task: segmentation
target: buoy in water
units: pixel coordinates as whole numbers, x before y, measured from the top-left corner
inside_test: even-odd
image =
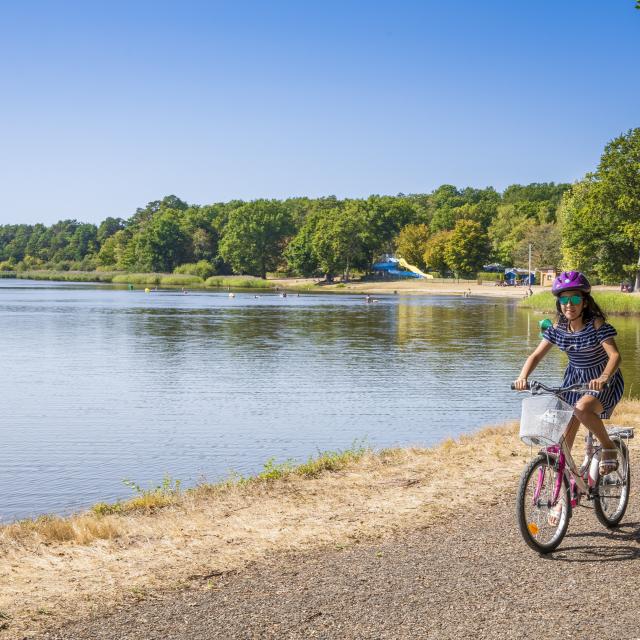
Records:
[[[228,297],[231,298],[235,298],[235,293],[231,292],[232,293],[229,293]]]

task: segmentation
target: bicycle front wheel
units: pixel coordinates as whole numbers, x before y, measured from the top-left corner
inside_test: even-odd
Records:
[[[623,441],[613,440],[618,452],[619,467],[616,471],[598,478],[597,493],[594,502],[594,511],[599,521],[607,528],[615,528],[620,522],[625,514],[629,499],[630,481],[630,469],[628,448]]]
[[[541,553],[547,553],[555,549],[565,536],[569,521],[569,488],[565,477],[559,477],[555,465],[555,458],[541,454],[530,462],[522,474],[517,497],[516,513],[520,531],[528,546]],[[553,502],[554,490],[557,482],[561,483],[557,502]]]

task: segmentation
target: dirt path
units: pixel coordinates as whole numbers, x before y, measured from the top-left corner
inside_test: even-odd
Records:
[[[514,514],[515,484],[510,483],[499,493],[493,504],[458,508],[449,523],[399,534],[385,540],[298,554],[278,554],[235,573],[200,577],[192,588],[125,607],[113,614],[44,634],[47,640],[163,639],[200,640],[219,638],[439,638],[522,638],[623,639],[640,638],[640,601],[637,597],[640,571],[640,508],[638,491],[632,490],[629,510],[620,529],[610,533],[599,524],[591,509],[581,508],[574,514],[567,537],[557,552],[542,558],[525,547],[516,528]],[[632,465],[638,470],[640,457],[634,452]]]

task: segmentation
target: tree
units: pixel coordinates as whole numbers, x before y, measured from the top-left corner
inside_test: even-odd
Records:
[[[134,226],[143,226],[148,221],[152,219],[155,214],[161,211],[165,210],[184,211],[190,206],[175,195],[166,196],[161,200],[149,202],[145,208],[138,208],[129,221],[129,225]]]
[[[336,272],[342,271],[344,280],[348,280],[351,268],[355,266],[364,266],[367,261],[365,249],[366,244],[365,239],[368,234],[368,214],[366,205],[361,201],[348,201],[342,206],[329,210],[319,220],[313,235],[313,252],[317,258],[320,269],[327,275],[327,279],[331,279]]]
[[[125,227],[125,223],[122,218],[107,217],[99,226],[97,232],[97,240],[100,245],[103,245],[106,240],[117,232]]]
[[[514,252],[514,263],[518,266],[524,267],[528,264],[529,252],[529,246],[531,246],[531,253],[532,265],[535,267],[548,267],[559,268],[562,262],[561,241],[560,228],[556,224],[548,223],[540,225],[534,225],[529,228],[522,239],[518,244]]]
[[[410,224],[403,227],[396,240],[396,248],[397,254],[406,260],[411,264],[415,265],[422,269],[426,269],[426,264],[424,260],[424,254],[426,250],[429,237],[429,229],[426,224]]]
[[[306,217],[304,223],[295,236],[287,246],[284,255],[289,270],[297,274],[308,277],[315,275],[320,271],[320,264],[314,246],[314,238],[321,215],[319,212],[313,212]]]
[[[632,272],[636,275],[636,291],[640,286],[640,128],[636,128],[614,139],[606,146],[596,171],[572,187],[563,200],[558,215],[562,227],[564,267],[593,271],[604,282],[613,282]]]
[[[362,243],[363,259],[363,266],[368,269],[380,254],[391,252],[394,246],[394,241],[401,228],[415,220],[415,209],[408,202],[387,196],[370,196],[366,201],[354,200],[345,202],[346,211],[352,210],[363,225],[359,232],[359,237]]]
[[[525,236],[531,227],[535,226],[535,220],[528,217],[523,210],[517,210],[515,204],[504,204],[497,207],[497,214],[493,219],[488,230],[488,234],[492,247],[492,251],[498,261],[507,265],[514,265],[514,255],[516,248]]]
[[[255,275],[266,278],[267,271],[275,270],[281,259],[286,240],[293,232],[290,210],[274,200],[256,200],[234,209],[229,215],[220,246],[220,254],[237,272]]]
[[[449,270],[449,266],[446,256],[448,245],[453,231],[441,231],[431,236],[427,242],[426,248],[423,256],[424,264],[430,269],[434,270],[443,275]]]
[[[487,260],[490,252],[490,246],[489,239],[479,223],[471,220],[460,220],[453,229],[445,251],[445,258],[450,267],[456,274],[469,276],[475,274]]]
[[[184,262],[188,250],[189,238],[181,224],[181,216],[179,211],[168,209],[156,212],[146,223],[142,231],[133,236],[131,240],[135,257],[135,265],[131,265],[146,271],[172,272],[175,267]]]

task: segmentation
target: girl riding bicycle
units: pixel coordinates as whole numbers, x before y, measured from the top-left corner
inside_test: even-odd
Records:
[[[614,337],[618,332],[606,321],[605,315],[591,296],[591,285],[582,273],[575,271],[561,273],[554,281],[551,291],[556,298],[557,317],[553,325],[544,331],[542,341],[526,361],[518,378],[513,384],[516,389],[523,390],[527,388],[527,378],[554,344],[568,354],[569,362],[564,375],[562,387],[578,383],[588,384],[591,390],[583,395],[571,391],[565,395],[565,401],[574,406],[574,415],[565,433],[565,441],[570,449],[573,445],[580,423],[595,435],[603,447],[599,470],[601,475],[610,474],[618,468],[617,451],[606,430],[602,418],[609,418],[614,408],[621,398],[624,390],[624,382],[619,367],[621,359]]]

